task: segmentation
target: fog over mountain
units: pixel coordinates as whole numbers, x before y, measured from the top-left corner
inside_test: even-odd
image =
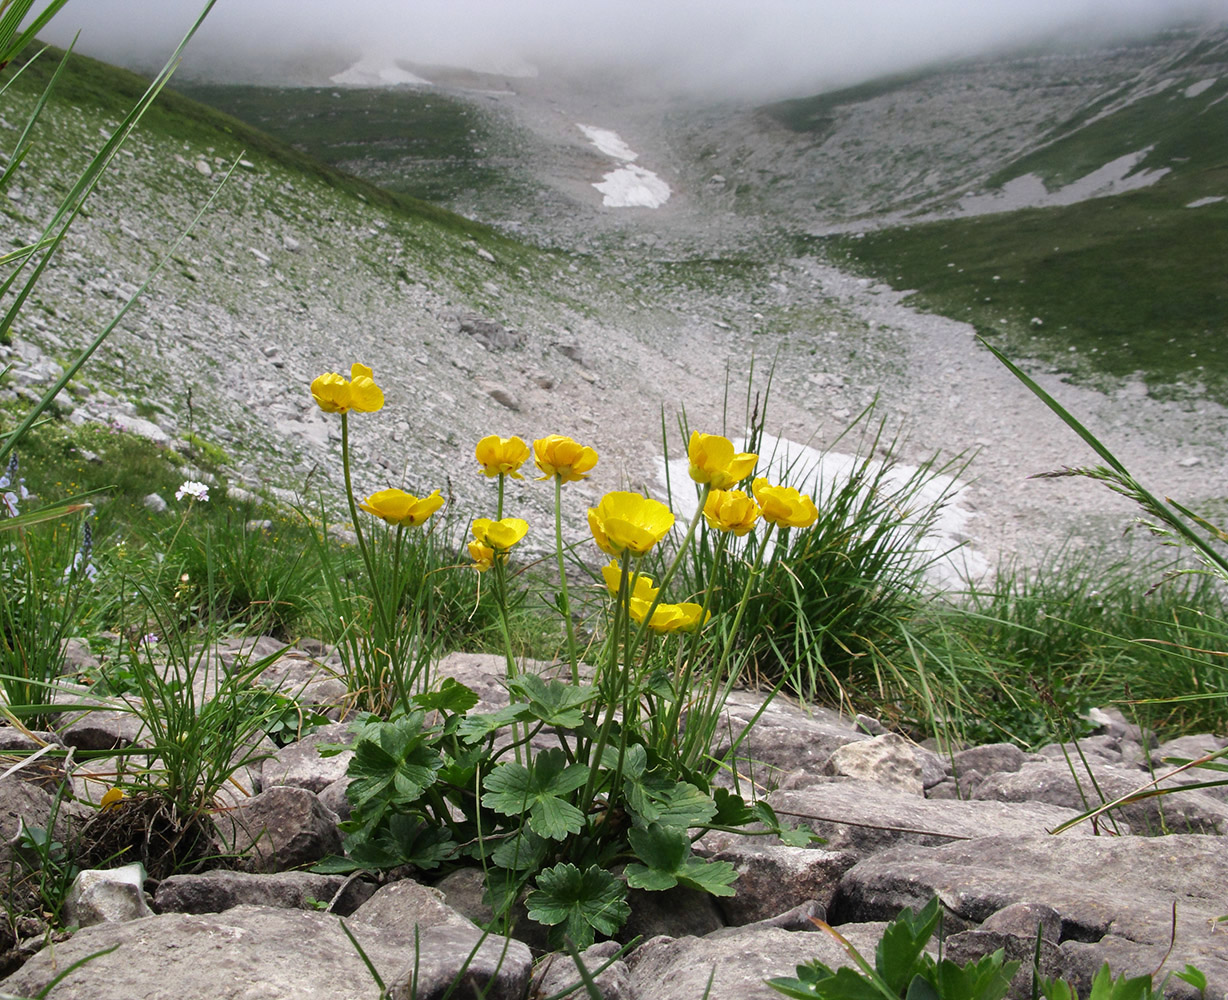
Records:
[[[976,0],[717,0],[623,0],[619,4],[586,0],[353,0],[341,6],[333,0],[219,0],[192,48],[184,68],[192,74],[261,79],[295,64],[301,77],[314,66],[372,54],[426,64],[448,64],[512,75],[528,74],[545,65],[600,72],[616,69],[649,83],[694,91],[767,96],[844,84],[937,60],[986,53],[998,48],[1124,36],[1183,21],[1228,18],[1228,0]],[[81,28],[80,50],[99,58],[143,68],[160,63],[202,7],[201,0],[76,0],[68,5],[47,37],[63,45]]]

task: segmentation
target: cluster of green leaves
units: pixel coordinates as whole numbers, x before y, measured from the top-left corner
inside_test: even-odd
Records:
[[[875,459],[873,455],[894,451],[898,442],[885,440],[883,422],[874,423],[871,407],[854,419],[841,438],[863,430],[847,472],[819,481],[815,470],[790,466],[782,480],[816,496],[820,518],[806,530],[781,533],[767,551],[734,640],[749,669],[768,685],[783,684],[808,701],[823,700],[851,707],[891,697],[883,681],[909,643],[903,628],[925,599],[924,572],[940,553],[928,552],[922,543],[947,499],[963,463],[933,460],[903,474],[896,462]],[[747,566],[757,563],[763,536],[753,532],[742,542],[722,543],[720,534],[701,522],[696,541],[682,565],[683,588],[697,595],[711,588],[713,615],[724,620],[741,599]],[[748,406],[746,451],[761,451],[767,408],[756,401]],[[761,465],[773,462],[773,454],[761,454]],[[799,481],[804,473],[815,481]],[[683,422],[683,441],[689,435]]]
[[[797,1000],[1003,1000],[1021,963],[1006,960],[1002,949],[960,966],[949,959],[935,959],[924,950],[941,924],[942,905],[936,896],[917,912],[906,908],[887,926],[877,946],[873,966],[833,928],[820,922],[822,928],[839,941],[855,965],[834,969],[816,960],[796,967],[796,977],[779,977],[766,981],[777,992]],[[1107,962],[1095,976],[1086,1000],[1162,1000],[1167,980],[1154,987],[1152,975],[1114,977]],[[1044,977],[1034,970],[1034,996],[1043,996],[1050,1000],[1079,1000],[1076,989],[1058,977]],[[1204,973],[1189,964],[1177,977],[1205,993],[1207,982]]]
[[[843,966],[835,970],[816,960],[797,967],[797,976],[776,978],[768,981],[768,985],[786,996],[800,1000],[819,998],[826,1000],[1003,1000],[1020,963],[1006,960],[1002,949],[961,967],[948,959],[936,960],[924,950],[941,922],[942,908],[936,896],[920,911],[904,910],[885,930],[878,944],[873,966],[829,926],[822,926],[842,943],[856,967]]]
[[[796,845],[808,843],[814,835],[782,826],[767,803],[751,803],[648,748],[639,733],[620,733],[596,756],[603,707],[593,687],[521,673],[508,682],[512,703],[496,712],[473,713],[478,696],[451,678],[436,691],[413,696],[413,711],[389,722],[370,717],[359,726],[349,771],[352,815],[344,825],[347,856],[324,863],[330,871],[410,865],[429,870],[444,864],[483,866],[495,914],[505,916],[525,891],[529,918],[551,927],[551,939],[559,945],[565,935],[580,947],[616,932],[628,916],[627,888],[660,891],[681,885],[719,895],[730,895],[736,874],[731,865],[695,857],[690,842],[704,830],[747,828],[774,832]],[[610,872],[615,865],[625,865],[625,884]],[[536,750],[542,738],[558,745]]]

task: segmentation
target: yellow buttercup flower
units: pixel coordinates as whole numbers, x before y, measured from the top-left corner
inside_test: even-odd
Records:
[[[496,435],[488,435],[479,441],[475,450],[476,458],[481,465],[483,473],[488,477],[508,475],[518,479],[523,478],[517,471],[530,455],[529,446],[519,437],[502,438]]]
[[[594,448],[580,445],[571,438],[559,435],[550,435],[546,437],[535,440],[533,444],[535,463],[543,475],[541,479],[557,478],[563,483],[584,480],[599,460]]]
[[[761,515],[761,510],[754,500],[741,490],[721,490],[715,489],[710,492],[704,507],[704,515],[708,524],[715,529],[725,532],[731,532],[740,538],[750,532]]]
[[[615,491],[606,494],[597,507],[588,509],[589,525],[598,546],[608,554],[616,557],[626,550],[642,556],[667,534],[674,524],[674,515],[663,503],[632,492]]]
[[[697,483],[710,484],[713,489],[727,490],[750,475],[754,470],[758,455],[753,453],[736,453],[730,440],[724,437],[693,432],[690,439],[688,451],[690,477]]]
[[[319,376],[311,382],[311,394],[316,403],[325,413],[344,413],[351,409],[360,412],[376,412],[384,406],[383,392],[374,382],[372,369],[356,362],[351,369],[351,376],[348,380],[339,374],[331,372]]]
[[[430,495],[420,498],[399,489],[391,488],[374,493],[358,505],[361,509],[393,525],[411,527],[421,525],[446,502],[438,490],[433,491]]]
[[[519,518],[504,518],[497,521],[485,518],[474,519],[471,526],[475,539],[482,544],[493,549],[496,553],[503,554],[526,536],[529,527],[528,522]]]
[[[686,602],[677,604],[661,603],[653,611],[652,616],[648,623],[650,629],[661,634],[679,631],[690,631],[705,623],[710,616],[699,603]],[[647,615],[651,602],[632,599],[629,610],[632,617],[637,623],[642,623]]]
[[[634,574],[634,588],[631,594],[631,601],[639,600],[650,603],[656,598],[658,591],[652,578],[646,574]],[[602,567],[601,571],[609,591],[614,596],[618,596],[623,575],[623,570],[617,561],[613,561]]]
[[[492,548],[475,539],[467,544],[468,551],[474,562],[474,567],[479,573],[484,572],[493,566],[496,553]]]
[[[812,499],[791,487],[770,485],[764,477],[755,478],[752,487],[752,491],[762,510],[762,516],[767,521],[782,527],[795,527],[802,528],[810,526],[818,518],[818,511]]]

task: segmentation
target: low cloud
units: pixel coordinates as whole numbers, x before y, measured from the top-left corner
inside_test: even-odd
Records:
[[[305,73],[319,63],[371,53],[423,64],[445,64],[505,73],[525,72],[534,66],[623,73],[653,84],[711,93],[784,94],[850,82],[943,59],[974,55],[1014,46],[1126,35],[1190,20],[1228,19],[1228,0],[954,0],[605,0],[360,0],[259,0],[219,0],[192,46],[184,68],[190,72],[246,79],[266,78],[293,58]],[[201,10],[200,0],[92,0],[68,4],[46,36],[62,45],[79,27],[82,52],[143,69],[159,64]]]

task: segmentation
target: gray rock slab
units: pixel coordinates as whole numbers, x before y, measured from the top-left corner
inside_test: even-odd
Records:
[[[419,940],[421,957],[417,969],[417,1000],[441,996],[451,984],[459,978],[458,995],[482,995],[493,1000],[522,1000],[531,977],[532,956],[529,948],[521,942],[484,934],[480,928],[444,903],[439,892],[408,879],[383,886],[354,913],[351,926],[366,925],[395,931],[402,939]],[[409,977],[407,973],[391,982],[394,997],[409,997]]]
[[[1131,766],[1099,765],[1089,758],[1090,776],[1081,761],[1073,761],[1074,769],[1064,760],[1031,761],[1016,773],[990,775],[977,785],[973,793],[974,799],[1007,802],[1044,802],[1081,812],[1104,801],[1111,801],[1140,789],[1150,780],[1147,773]],[[1166,833],[1228,833],[1228,803],[1199,790],[1190,790],[1177,794],[1147,798],[1118,807],[1112,812],[1136,834],[1155,835]],[[1113,829],[1106,816],[1098,821],[1104,829]]]
[[[742,775],[768,788],[775,788],[784,776],[798,771],[818,776],[832,753],[845,744],[870,740],[870,736],[857,730],[853,722],[830,710],[818,708],[806,710],[782,697],[777,697],[769,704],[738,748],[738,769]],[[725,718],[712,755],[720,759],[728,750],[732,741],[754,717],[762,704],[763,694],[735,690],[725,705]]]
[[[144,895],[145,872],[139,862],[112,869],[89,869],[79,872],[69,890],[64,903],[66,925],[76,925],[83,927],[105,922],[117,923],[145,918],[153,915]]]
[[[344,778],[353,753],[349,751],[326,757],[320,756],[319,747],[323,744],[352,744],[356,735],[349,724],[334,723],[322,727],[299,741],[289,744],[264,761],[261,775],[262,787],[266,789],[275,786],[296,786],[318,794],[332,783]]]
[[[630,974],[625,961],[615,957],[620,946],[614,942],[600,942],[581,952],[580,960],[594,981],[603,1000],[631,1000],[635,995],[631,989]],[[532,986],[533,996],[541,997],[554,996],[578,985],[581,981],[575,961],[564,953],[552,953],[540,962],[535,970]],[[564,996],[570,1000],[580,1000],[588,995],[581,985]]]
[[[243,905],[216,915],[166,914],[124,924],[101,924],[81,930],[67,941],[45,949],[0,984],[2,991],[31,997],[71,963],[116,944],[116,951],[97,957],[72,973],[53,990],[57,1000],[262,1000],[370,1000],[378,991],[360,956],[342,930],[339,918],[329,914]],[[406,979],[413,960],[413,942],[396,929],[356,923],[350,928],[386,984]],[[441,955],[428,943],[421,952],[428,961],[459,969],[460,957]]]
[[[1036,802],[1019,803],[925,799],[865,782],[830,779],[801,788],[776,790],[766,798],[783,820],[809,827],[826,840],[823,848],[833,851],[850,851],[862,857],[901,843],[939,845],[994,833],[1041,833],[1078,814],[1073,810]],[[1091,835],[1080,826],[1070,832]]]
[[[868,781],[901,792],[919,797],[924,796],[921,762],[910,743],[898,734],[888,733],[868,740],[849,743],[835,749],[823,767],[824,774]]]
[[[738,873],[734,896],[716,899],[727,924],[737,926],[774,918],[809,901],[816,901],[826,910],[831,904],[843,875],[858,859],[852,854],[807,848],[735,842],[715,855],[714,859],[731,863]]]
[[[1224,886],[1228,886],[1228,838],[1187,834],[1162,837],[991,836],[940,847],[902,845],[862,861],[844,875],[832,917],[836,922],[894,918],[904,906],[918,908],[936,894],[955,917],[976,924],[1010,905],[1026,902],[1050,908],[1060,915],[1062,947],[1069,942],[1101,945],[1101,952],[1088,953],[1080,968],[1094,970],[1106,959],[1116,962],[1113,972],[1135,976],[1155,970],[1169,943],[1174,902],[1177,908],[1176,943],[1168,968],[1182,969],[1187,961],[1204,970],[1212,984],[1209,995],[1222,996],[1228,989],[1228,950],[1222,930],[1213,932],[1214,920],[1225,912]]]
[[[709,937],[654,938],[645,942],[627,957],[635,996],[649,1000],[691,1000],[703,996],[711,977],[709,1000],[778,1000],[781,995],[766,985],[765,979],[794,975],[796,966],[816,958],[833,968],[852,962],[834,939],[823,933],[792,932],[759,926],[732,928]],[[883,929],[882,923],[839,929],[861,952],[872,956]]]
[[[349,915],[376,890],[371,883],[338,875],[327,875],[296,871],[263,874],[219,870],[196,875],[175,875],[161,881],[154,896],[155,905],[159,912],[204,913],[222,912],[242,904],[249,904],[291,909],[317,909],[332,903],[332,912],[342,916]]]
[[[239,805],[215,815],[214,822],[226,852],[245,856],[244,867],[254,872],[273,872],[306,865],[341,852],[342,842],[336,815],[321,804],[315,795],[304,789],[279,785],[244,801]]]

